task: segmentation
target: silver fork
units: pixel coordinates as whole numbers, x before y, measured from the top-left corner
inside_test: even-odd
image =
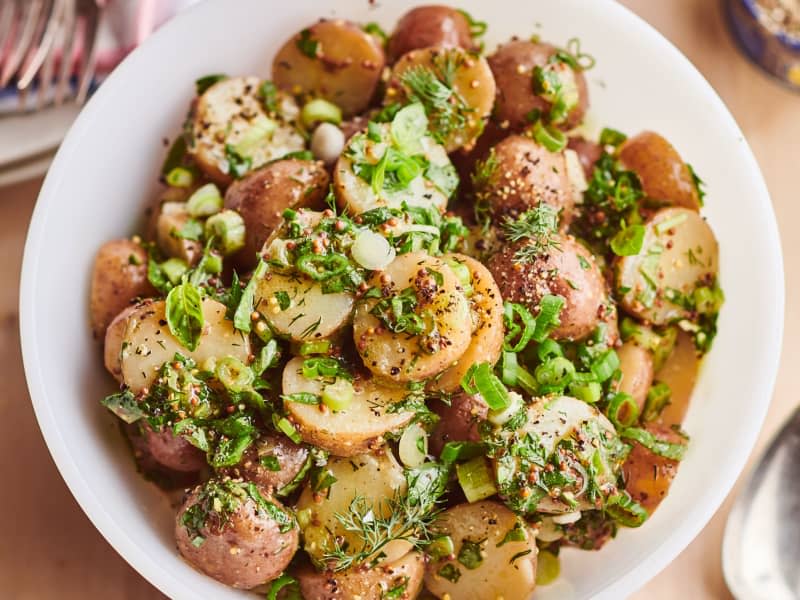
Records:
[[[82,104],[85,100],[95,72],[97,40],[99,24],[105,4],[104,0],[0,0],[0,40],[9,40],[0,44],[0,87],[7,85],[13,76],[17,75],[16,86],[20,93],[20,105],[25,105],[27,95],[34,81],[38,82],[37,110],[50,98],[58,105],[63,103],[67,95],[76,46],[80,40],[83,48],[78,71],[78,82],[76,102]],[[57,59],[60,60],[57,77],[53,78]]]

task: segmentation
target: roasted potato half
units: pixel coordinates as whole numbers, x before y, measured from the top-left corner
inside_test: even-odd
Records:
[[[92,273],[90,297],[90,323],[94,339],[102,339],[106,333],[106,330],[118,314],[131,304],[134,299],[156,295],[156,291],[147,279],[148,254],[142,246],[127,239],[110,241],[102,246],[96,255]]]
[[[666,458],[652,452],[637,442],[633,442],[631,451],[623,465],[623,478],[625,482],[625,488],[629,493],[633,500],[637,502],[651,515],[666,496],[680,465],[679,461]],[[652,424],[645,427],[647,430],[661,440],[673,443],[686,443],[672,428],[661,425]]]
[[[153,382],[162,365],[172,360],[175,354],[179,353],[200,363],[207,359],[232,356],[247,364],[250,351],[249,339],[235,330],[231,321],[225,318],[227,307],[216,300],[204,299],[202,306],[205,324],[198,346],[194,351],[188,351],[170,332],[166,318],[165,301],[161,300],[140,304],[126,318],[127,323],[120,351],[122,380],[135,393],[139,393]]]
[[[332,458],[324,468],[323,479],[336,478],[326,489],[314,489],[314,483],[310,481],[304,489],[297,503],[298,518],[303,526],[304,549],[316,564],[324,566],[326,554],[334,549],[335,540],[339,539],[341,547],[347,543],[355,554],[364,544],[357,532],[347,530],[337,515],[345,515],[353,511],[365,513],[370,510],[384,518],[389,516],[390,504],[386,501],[397,494],[404,494],[407,486],[403,470],[389,449],[385,447],[372,453],[357,455],[347,458]],[[385,556],[381,560],[385,563],[391,563],[411,551],[411,545],[403,540],[394,540],[382,549]]]
[[[412,50],[434,46],[459,47],[466,49],[473,49],[475,44],[473,39],[469,21],[464,13],[448,6],[438,5],[417,6],[405,13],[398,21],[389,39],[387,49],[390,59],[394,60]]]
[[[503,315],[503,300],[499,289],[488,269],[475,259],[462,254],[447,254],[442,257],[456,272],[462,280],[470,306],[472,318],[472,338],[468,347],[458,360],[440,375],[431,381],[430,388],[437,391],[452,392],[459,390],[461,380],[471,366],[479,362],[496,363],[500,356],[504,338]]]
[[[443,512],[433,524],[438,534],[451,536],[454,548],[454,556],[433,560],[426,566],[425,583],[428,590],[440,599],[477,600],[500,598],[507,600],[529,600],[535,588],[538,550],[535,541],[535,533],[509,509],[491,500],[457,505]],[[509,533],[513,539],[508,540]]]
[[[640,409],[643,410],[647,395],[653,381],[654,367],[653,353],[631,341],[625,343],[616,350],[620,363],[619,368],[622,374],[622,378],[619,384],[619,391],[630,394]]]
[[[420,252],[401,254],[381,273],[376,273],[368,284],[382,291],[382,298],[368,298],[357,305],[354,315],[353,332],[356,347],[365,365],[377,378],[390,384],[403,386],[409,382],[420,381],[438,374],[459,359],[470,345],[472,328],[468,302],[461,282],[446,261]],[[392,307],[392,298],[406,307],[399,317]]]
[[[447,442],[469,441],[478,442],[481,438],[478,428],[479,423],[487,418],[488,412],[488,406],[479,394],[471,395],[462,392],[452,396],[448,403],[440,401],[430,401],[430,408],[439,416],[439,420],[429,438],[429,448],[434,455],[438,456]]]
[[[414,413],[407,411],[390,412],[391,407],[406,396],[406,390],[385,388],[370,380],[354,381],[353,397],[347,408],[334,412],[322,404],[307,404],[285,400],[284,406],[305,442],[325,449],[337,456],[353,456],[378,447],[383,443],[383,435],[400,429],[412,419]],[[300,393],[314,394],[321,397],[328,382],[318,379],[308,379],[302,374],[303,357],[296,357],[287,363],[283,371],[282,388],[284,396]]]
[[[251,589],[278,577],[288,565],[298,548],[299,532],[288,509],[263,491],[235,481],[213,479],[194,489],[187,497],[176,516],[175,533],[178,549],[185,560],[198,570],[223,583],[239,589]]]
[[[492,109],[495,93],[495,81],[486,59],[468,52],[462,48],[434,46],[412,50],[403,55],[394,66],[387,90],[386,100],[390,102],[406,99],[419,99],[426,104],[431,134],[450,152],[459,148],[472,146],[481,133]],[[438,87],[443,98],[449,91],[449,99],[433,102],[425,100],[425,90],[433,86]]]
[[[529,137],[513,134],[494,146],[487,157],[478,167],[473,176],[476,199],[486,205],[497,223],[501,223],[504,218],[516,218],[522,213],[543,203],[559,211],[561,223],[566,226],[572,219],[574,207],[573,185],[570,179],[564,153],[550,151]]]
[[[258,253],[272,232],[281,224],[283,211],[288,208],[322,208],[325,196],[328,190],[329,177],[323,165],[318,162],[294,159],[287,159],[273,162],[246,175],[241,179],[234,182],[226,191],[224,201],[225,207],[239,212],[245,223],[245,246],[237,255],[238,262],[246,271],[256,266]]]
[[[423,555],[419,552],[410,552],[404,556],[388,564],[382,563],[369,569],[355,567],[347,570],[337,572],[329,571],[316,571],[309,564],[298,570],[296,574],[303,597],[316,600],[382,600],[388,597],[407,599],[416,598],[422,589],[425,564]],[[400,594],[395,597],[389,594]]]
[[[305,140],[293,125],[300,111],[292,97],[282,93],[277,94],[268,110],[260,91],[262,81],[255,77],[235,77],[221,80],[207,89],[198,100],[193,114],[192,131],[192,142],[189,147],[189,151],[203,172],[214,182],[224,186],[249,170],[257,168],[274,159],[305,149]]]
[[[531,260],[518,260],[517,253],[528,241],[523,241],[508,245],[490,258],[487,265],[499,287],[504,300],[523,304],[535,313],[543,296],[550,294],[563,297],[565,301],[560,314],[560,324],[552,333],[552,338],[578,340],[591,334],[601,322],[607,320],[608,302],[605,280],[591,253],[571,236],[561,236],[558,246],[553,248]]]
[[[507,122],[512,129],[520,129],[528,125],[532,114],[537,112],[564,129],[572,129],[582,121],[589,104],[588,89],[583,72],[556,58],[559,49],[549,44],[523,40],[513,40],[501,46],[487,59],[497,84],[497,93],[494,116],[500,122]],[[567,109],[566,113],[554,119],[552,113],[554,97],[553,93],[537,88],[536,74],[542,70],[549,71],[557,78]]]
[[[368,106],[375,93],[385,62],[384,52],[379,42],[356,24],[341,19],[327,20],[323,19],[296,34],[283,45],[274,58],[272,68],[273,79],[278,87],[292,94],[306,94],[310,96],[323,98],[339,106],[346,117],[360,113]]]
[[[645,224],[645,235],[641,250],[637,255],[622,257],[619,261],[617,283],[619,290],[624,291],[621,301],[622,306],[633,315],[655,325],[664,325],[683,318],[691,318],[691,312],[682,300],[686,298],[691,298],[698,287],[711,286],[715,282],[719,266],[718,244],[713,232],[702,216],[692,209],[674,207],[661,209],[651,216]]]
[[[701,206],[700,199],[692,172],[671,143],[659,134],[649,131],[645,131],[625,141],[619,151],[619,158],[624,167],[635,172],[639,177],[645,195],[652,200],[679,207],[699,211]]]

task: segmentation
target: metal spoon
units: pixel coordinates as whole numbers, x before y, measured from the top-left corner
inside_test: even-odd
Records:
[[[800,600],[800,409],[798,409],[778,433],[748,478],[728,518],[725,531],[722,551],[724,575],[730,590],[738,600]]]

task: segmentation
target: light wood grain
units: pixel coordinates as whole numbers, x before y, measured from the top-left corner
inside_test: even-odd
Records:
[[[146,600],[164,597],[134,572],[106,543],[77,506],[56,471],[37,428],[24,381],[18,342],[18,279],[25,231],[41,181],[35,181],[0,190],[0,390],[0,482],[0,512],[4,517],[0,532],[0,596],[17,600],[58,597],[62,600],[93,598]],[[791,227],[800,221],[800,195],[798,191],[798,160],[800,156],[800,97],[779,86],[747,62],[735,49],[722,20],[719,2],[711,0],[672,0],[663,3],[650,0],[622,0],[674,42],[704,74],[729,106],[754,150],[769,185],[782,234],[787,283],[786,322],[784,352],[775,397],[759,441],[757,452],[796,404],[790,360],[800,352],[800,238]],[[704,531],[672,564],[632,598],[639,600],[730,598],[721,575],[720,546],[725,517],[730,507],[730,497]]]

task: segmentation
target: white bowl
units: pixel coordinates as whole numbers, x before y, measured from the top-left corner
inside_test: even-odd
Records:
[[[163,592],[175,598],[239,598],[243,595],[194,571],[180,559],[173,544],[173,514],[161,493],[138,476],[112,416],[97,403],[112,387],[87,324],[89,278],[94,253],[104,240],[129,235],[152,193],[165,150],[161,139],[177,134],[197,77],[216,72],[269,75],[272,54],[290,34],[322,16],[340,16],[363,22],[377,20],[389,29],[409,3],[383,2],[372,6],[365,0],[266,2],[262,0],[220,0],[203,3],[174,19],[123,62],[87,105],[61,147],[44,184],[31,225],[24,258],[21,295],[21,333],[26,375],[41,430],[64,479],[93,523],[127,561]],[[721,246],[721,279],[727,298],[719,323],[720,334],[703,367],[685,426],[694,438],[670,494],[654,517],[639,530],[624,531],[600,552],[565,551],[560,583],[537,590],[536,599],[621,598],[638,588],[672,560],[704,526],[729,491],[754,443],[771,397],[781,344],[784,292],[778,232],[766,187],[742,133],[714,91],[683,55],[652,28],[614,1],[534,2],[462,0],[457,4],[489,22],[489,43],[535,32],[559,44],[577,36],[598,61],[589,75],[593,122],[632,132],[650,128],[665,134],[708,183],[707,213]]]

